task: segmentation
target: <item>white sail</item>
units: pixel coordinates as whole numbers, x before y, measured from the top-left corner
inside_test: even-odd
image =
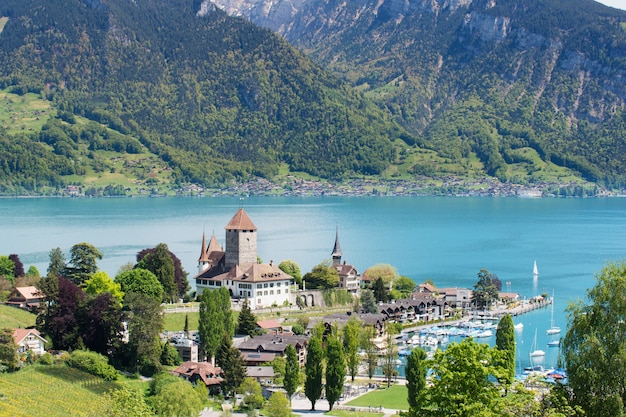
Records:
[[[539,273],[536,261],[534,261],[533,271],[533,275],[538,277]]]
[[[554,296],[554,292],[553,290],[553,294],[551,306],[551,326],[546,332],[547,335],[550,335],[559,334],[561,331],[560,327],[556,326],[555,327],[554,314],[554,305],[555,301]]]

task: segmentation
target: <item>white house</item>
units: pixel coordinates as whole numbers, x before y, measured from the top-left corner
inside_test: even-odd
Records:
[[[29,350],[38,355],[41,355],[45,353],[45,345],[46,341],[40,334],[36,329],[15,329],[13,333],[13,338],[18,347],[18,353],[27,353]]]
[[[267,264],[257,264],[257,229],[248,216],[243,208],[240,208],[225,228],[226,232],[226,247],[223,251],[213,234],[208,246],[203,234],[201,254],[198,261],[199,271],[195,278],[198,295],[206,289],[213,290],[223,286],[228,289],[232,298],[241,300],[247,298],[251,309],[255,309],[288,304],[290,299],[290,287],[293,283],[293,277],[283,272],[271,262]]]

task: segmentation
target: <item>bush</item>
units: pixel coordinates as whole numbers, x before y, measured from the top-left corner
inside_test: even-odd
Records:
[[[38,362],[43,365],[52,365],[53,363],[53,358],[51,354],[47,352],[46,352],[39,358]]]
[[[106,381],[112,381],[117,380],[118,374],[115,368],[108,364],[108,359],[104,356],[95,352],[83,350],[77,350],[71,353],[70,357],[66,360],[66,364],[71,367],[78,369],[102,378]]]

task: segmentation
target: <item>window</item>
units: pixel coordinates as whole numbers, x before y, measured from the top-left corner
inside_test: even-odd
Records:
[[[266,289],[264,292],[264,295],[268,295],[268,291]]]
[[[281,294],[281,290],[279,288],[277,291],[277,294]]]
[[[270,283],[270,288],[273,288],[274,287],[274,283]]]
[[[274,295],[274,290],[270,290],[270,295]]]
[[[263,285],[264,288],[268,288],[268,284],[266,283],[264,284]]]
[[[289,290],[287,287],[285,290],[285,293],[288,293],[289,291]]]
[[[257,288],[262,288],[263,287],[262,284],[257,284]]]

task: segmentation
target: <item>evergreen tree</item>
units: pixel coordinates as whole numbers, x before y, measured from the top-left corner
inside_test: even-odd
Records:
[[[388,289],[382,278],[379,278],[374,281],[373,289],[374,297],[377,302],[381,302],[385,303],[385,302],[389,301],[389,294]]]
[[[243,335],[247,335],[252,336],[258,334],[257,329],[257,320],[251,309],[247,297],[243,302],[238,318],[237,334]]]
[[[47,271],[47,276],[53,276],[58,277],[62,275],[66,265],[65,262],[65,258],[63,253],[61,249],[58,247],[51,250],[49,254],[49,263]]]
[[[326,398],[329,403],[329,411],[332,411],[333,405],[339,398],[343,391],[346,373],[346,364],[342,344],[336,329],[332,329],[326,340],[326,357],[325,388]]]
[[[496,332],[496,348],[499,352],[500,356],[496,359],[496,363],[503,369],[502,376],[501,374],[498,379],[505,387],[505,391],[513,383],[515,375],[516,349],[515,335],[513,319],[509,314],[505,314],[499,321]]]
[[[305,372],[306,376],[304,388],[305,394],[310,401],[312,406],[311,410],[314,411],[316,401],[321,397],[322,391],[322,380],[323,370],[322,363],[324,356],[322,348],[321,335],[314,334],[309,341],[307,352],[307,357],[305,367]]]
[[[183,331],[185,335],[185,337],[189,338],[189,329],[188,316],[186,313],[185,318],[184,327]]]
[[[499,299],[498,290],[495,282],[496,276],[485,269],[481,269],[477,275],[478,276],[478,280],[474,286],[474,289],[472,293],[472,301],[478,309],[487,309],[491,306],[492,302]]]
[[[68,266],[65,267],[64,271],[64,275],[77,285],[81,285],[93,275],[98,269],[97,264],[97,260],[101,260],[103,256],[101,252],[93,245],[85,242],[81,242],[72,246],[70,250],[71,258]]]
[[[0,365],[5,366],[7,370],[11,371],[19,369],[18,347],[13,338],[13,330],[8,328],[2,328],[0,331]]]
[[[284,379],[283,380],[283,385],[287,393],[288,398],[290,402],[293,395],[296,391],[299,384],[300,376],[300,369],[298,361],[296,349],[293,345],[289,344],[286,348],[285,352],[286,358]]]
[[[407,361],[405,369],[408,394],[408,401],[411,412],[415,415],[419,415],[419,413],[425,392],[427,371],[426,360],[427,356],[425,351],[421,348],[417,347],[412,349],[410,355],[407,356]]]
[[[378,308],[376,300],[373,291],[368,289],[361,290],[361,295],[360,299],[363,312],[368,313],[378,313]]]
[[[233,347],[231,337],[227,333],[223,333],[221,343],[216,354],[216,359],[217,365],[221,367],[224,375],[221,385],[222,389],[225,394],[234,394],[234,392],[243,382],[246,376],[246,373],[243,360],[240,352],[237,348]]]

